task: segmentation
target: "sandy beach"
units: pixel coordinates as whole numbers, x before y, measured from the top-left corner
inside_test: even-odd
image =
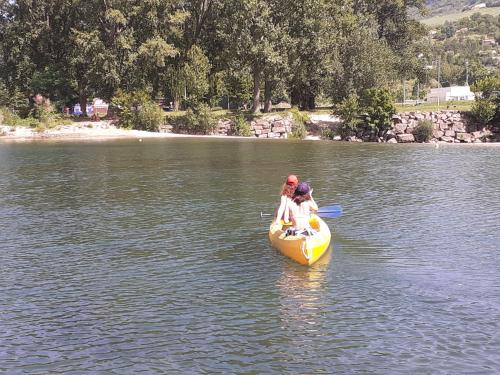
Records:
[[[40,132],[33,128],[25,127],[13,127],[4,125],[0,125],[0,141],[22,141],[45,140],[93,140],[97,139],[101,140],[121,138],[135,138],[139,139],[146,138],[161,138],[184,137],[208,137],[229,138],[226,136],[215,136],[187,135],[171,133],[165,133],[126,129],[116,127],[111,121],[87,121],[83,122],[75,122],[69,125],[61,125]],[[232,137],[236,139],[241,137]]]
[[[167,138],[187,138],[191,137],[202,138],[249,139],[248,137],[219,135],[197,135],[181,134],[166,132],[153,132],[120,128],[116,126],[109,120],[95,121],[74,122],[68,125],[60,125],[53,128],[40,131],[34,128],[26,127],[14,127],[6,125],[0,125],[0,142],[14,142],[45,141],[54,140],[60,141],[69,140],[97,140],[128,139]],[[479,146],[500,146],[500,142],[474,143],[449,143],[440,141],[426,144],[435,146],[456,145]],[[326,114],[323,118],[314,119],[313,123],[328,122],[336,121],[337,119]],[[316,134],[310,134],[304,139],[311,141],[320,141],[321,137]],[[252,137],[251,139],[267,140],[267,138],[256,138]],[[416,144],[414,143],[409,143],[405,145]],[[366,144],[365,141],[360,144]]]

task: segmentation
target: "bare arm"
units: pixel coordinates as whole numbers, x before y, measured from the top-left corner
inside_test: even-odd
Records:
[[[287,198],[284,194],[283,196],[282,194],[280,204],[277,214],[276,219],[277,222],[282,219],[285,213],[285,211],[287,208]]]

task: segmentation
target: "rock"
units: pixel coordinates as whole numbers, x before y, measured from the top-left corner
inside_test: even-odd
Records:
[[[336,141],[341,141],[342,137],[341,139],[341,136],[337,135],[333,137],[333,140]]]
[[[477,139],[473,142],[476,143],[482,143],[484,142],[480,139]]]
[[[472,140],[472,135],[468,133],[457,133],[456,135],[456,139],[460,141],[470,143]]]
[[[284,126],[274,126],[272,130],[273,132],[278,133],[285,133],[286,131],[286,130]]]
[[[350,142],[355,142],[357,141],[357,137],[355,136],[348,136],[346,140]]]
[[[439,139],[441,137],[445,135],[445,133],[443,131],[439,130],[433,130],[432,136],[435,138]]]
[[[445,133],[444,135],[448,137],[455,137],[456,133],[454,130],[447,130],[443,133]]]
[[[444,136],[440,137],[440,140],[446,142],[453,142],[454,140],[454,138],[447,136]]]
[[[392,138],[390,139],[389,140],[388,138],[387,143],[396,143],[397,145],[398,141],[395,139],[397,138]]]
[[[402,122],[402,117],[400,115],[396,115],[396,114],[392,116],[393,123],[397,124],[401,124]]]
[[[452,130],[456,131],[457,132],[464,132],[466,131],[464,123],[460,122],[455,122],[454,124],[453,122]]]
[[[412,134],[398,134],[396,137],[398,142],[401,143],[410,143],[415,141],[414,135]]]
[[[407,127],[407,125],[400,123],[401,124],[396,124],[393,129],[396,134],[400,134],[404,133]]]

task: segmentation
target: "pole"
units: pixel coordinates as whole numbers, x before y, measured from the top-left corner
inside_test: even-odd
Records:
[[[469,86],[469,71],[468,69],[469,63],[467,59],[465,63],[466,65],[466,81],[465,85],[468,86]]]
[[[438,60],[438,87],[441,87],[441,81],[440,83],[441,77],[441,57],[439,57]]]
[[[405,79],[403,79],[403,105],[405,105],[406,101],[406,92]]]

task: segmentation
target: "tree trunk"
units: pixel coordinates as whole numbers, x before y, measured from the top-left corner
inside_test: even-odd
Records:
[[[253,78],[254,82],[253,93],[253,99],[252,112],[256,113],[260,111],[260,86],[261,72],[258,68],[254,68]]]
[[[309,110],[314,110],[316,108],[315,101],[315,95],[311,94],[309,94],[307,100],[307,106]]]
[[[81,117],[87,117],[87,103],[88,99],[86,94],[82,88],[79,93],[79,102],[81,110]]]
[[[299,107],[301,103],[300,104],[301,99],[301,95],[299,90],[295,87],[294,86],[291,90],[290,97],[291,95],[291,106],[294,107]]]
[[[180,100],[177,98],[175,98],[173,102],[173,110],[175,111],[179,111],[180,105]]]
[[[271,81],[267,80],[266,79],[265,86],[265,99],[264,110],[262,110],[266,113],[270,112],[272,108],[272,100],[271,102],[272,94],[272,87],[273,85]]]

